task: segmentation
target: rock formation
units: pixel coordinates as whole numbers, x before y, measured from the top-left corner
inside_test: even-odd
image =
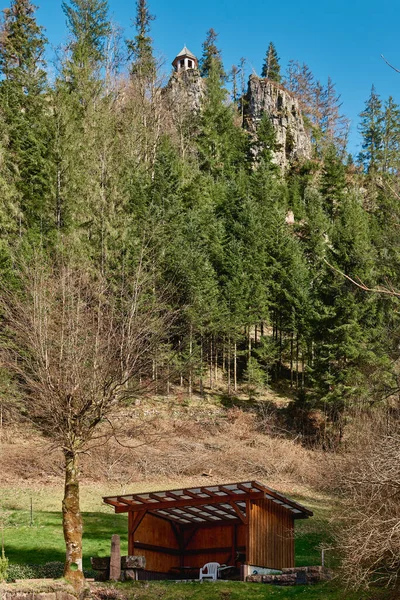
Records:
[[[296,160],[302,160],[311,158],[312,150],[310,138],[306,130],[298,99],[281,85],[268,79],[261,79],[255,75],[251,75],[249,81],[245,102],[244,125],[252,135],[256,135],[258,126],[264,113],[269,116],[275,130],[278,149],[275,153],[275,162],[283,169]]]
[[[166,92],[170,106],[175,111],[191,113],[198,113],[201,108],[202,102],[205,92],[205,82],[197,68],[173,73],[166,88]]]

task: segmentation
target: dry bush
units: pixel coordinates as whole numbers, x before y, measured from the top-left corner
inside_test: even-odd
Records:
[[[348,440],[346,453],[336,459],[336,480],[332,476],[331,483],[342,497],[339,518],[344,522],[338,533],[337,544],[343,557],[343,575],[349,584],[355,587],[367,587],[372,581],[396,588],[400,585],[400,429],[398,421],[388,419],[387,414],[376,412],[351,422],[350,428],[353,433],[353,438]]]
[[[196,478],[205,474],[221,481],[258,478],[263,479],[270,483],[285,482],[308,484],[316,479],[318,471],[314,466],[320,454],[305,449],[292,440],[274,437],[259,432],[258,415],[233,408],[226,411],[208,405],[201,408],[185,407],[169,409],[169,414],[148,409],[143,411],[143,416],[142,429],[145,445],[130,448],[129,425],[125,429],[122,446],[111,440],[90,456],[85,456],[83,464],[85,475],[92,478],[117,483],[125,488],[131,483],[146,480],[159,480],[187,478]],[[122,420],[129,424],[129,417],[126,413]]]

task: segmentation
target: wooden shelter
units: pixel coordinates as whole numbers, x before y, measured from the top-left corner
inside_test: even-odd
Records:
[[[242,578],[255,569],[280,569],[294,566],[294,520],[307,518],[313,514],[310,510],[257,481],[244,482],[132,494],[102,498],[104,502],[114,507],[116,513],[128,513],[128,555],[139,554],[145,556],[148,578],[170,577],[173,573],[195,571],[209,561],[241,568]]]

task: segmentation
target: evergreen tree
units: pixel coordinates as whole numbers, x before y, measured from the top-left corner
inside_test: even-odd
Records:
[[[359,160],[363,163],[365,170],[373,173],[379,170],[381,166],[382,152],[383,122],[382,104],[379,95],[377,94],[374,86],[372,86],[371,93],[369,98],[366,103],[364,111],[360,113],[361,121],[359,128],[363,139],[362,144],[362,151],[359,156]]]
[[[203,53],[199,63],[199,68],[200,72],[203,77],[209,77],[211,70],[223,81],[226,77],[221,56],[221,52],[216,45],[218,35],[212,27],[207,33],[206,39],[203,43]]]
[[[382,144],[382,171],[387,174],[394,174],[398,173],[400,165],[400,159],[399,155],[400,151],[400,109],[399,105],[395,103],[391,95],[384,104],[383,117]]]
[[[150,13],[147,0],[137,0],[136,5],[136,17],[134,23],[136,28],[137,34],[133,40],[128,40],[127,45],[132,61],[130,69],[132,74],[141,77],[151,78],[155,76],[156,66],[152,46],[152,39],[149,34],[151,21],[156,18]]]
[[[227,91],[223,85],[221,77],[221,64],[217,58],[212,56],[206,82],[206,92],[199,121],[199,130],[197,138],[197,142],[201,167],[209,172],[214,176],[232,174],[238,165],[243,165],[246,159],[247,143],[247,135],[235,120],[236,112],[234,106],[226,105]]]
[[[108,0],[63,0],[62,7],[67,19],[67,24],[72,38],[69,46],[70,54],[66,74],[69,82],[78,86],[82,80],[89,80],[104,63],[105,51],[105,42],[111,30],[108,14]]]
[[[2,78],[0,85],[0,103],[4,118],[5,133],[8,139],[8,148],[5,154],[5,158],[13,172],[20,205],[20,229],[36,225],[42,232],[50,227],[50,183],[52,178],[50,153],[52,134],[49,127],[48,108],[45,96],[47,82],[46,78],[44,56],[46,40],[41,27],[37,24],[35,16],[36,7],[28,0],[12,0],[10,8],[4,10],[0,44],[0,67]]]
[[[255,156],[257,161],[261,162],[263,167],[266,167],[272,170],[278,171],[279,167],[273,161],[274,153],[281,149],[281,145],[277,143],[275,130],[270,118],[267,114],[263,114],[257,129],[257,135],[253,143],[255,150]]]
[[[261,75],[263,78],[267,78],[278,83],[281,83],[281,78],[279,60],[277,52],[274,45],[271,41],[267,50],[262,69]]]
[[[320,189],[323,198],[325,210],[329,217],[333,218],[346,194],[346,185],[347,187],[345,168],[341,160],[338,156],[335,146],[331,145],[326,152],[321,180]]]

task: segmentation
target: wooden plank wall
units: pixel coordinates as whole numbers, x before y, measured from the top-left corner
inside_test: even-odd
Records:
[[[147,514],[133,535],[134,553],[144,555],[146,559],[146,569],[159,572],[168,572],[171,568],[180,566],[180,560],[179,543],[171,522],[164,519],[159,518],[154,515]],[[141,547],[142,543],[145,546],[159,546],[161,551],[152,550],[148,548]]]
[[[267,499],[263,499],[252,502],[250,506],[248,541],[249,546],[247,560],[248,564],[256,566],[278,569],[294,567],[294,520],[292,514],[286,509]]]
[[[185,527],[180,532],[178,527],[169,521],[147,513],[132,536],[130,547],[135,554],[145,555],[146,561],[146,570],[166,573],[176,567],[186,567],[201,568],[205,563],[217,561],[221,564],[240,565],[235,559],[237,551],[245,556],[247,534],[245,524],[229,524],[217,526]]]
[[[208,562],[216,562],[233,565],[235,564],[235,555],[237,551],[245,552],[246,534],[246,526],[240,524],[234,525],[226,524],[226,525],[198,528],[191,536],[185,548],[183,562],[184,566],[189,566],[199,568]]]

